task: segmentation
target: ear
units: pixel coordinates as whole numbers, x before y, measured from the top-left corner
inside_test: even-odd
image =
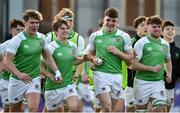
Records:
[[[164,33],[162,29],[162,36],[164,36]]]
[[[119,26],[120,22],[118,18],[117,21],[117,26]]]

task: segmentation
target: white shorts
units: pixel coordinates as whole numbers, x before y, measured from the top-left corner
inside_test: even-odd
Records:
[[[63,101],[67,99],[69,97],[73,96],[77,96],[77,94],[76,85],[72,84],[61,88],[60,88],[52,90],[46,90],[45,93],[45,103],[47,110],[54,110],[58,108],[63,106]]]
[[[135,105],[134,92],[134,88],[133,87],[129,87],[127,86],[125,90],[125,106],[128,107],[134,107]]]
[[[96,108],[96,109],[101,108],[101,104],[98,98],[95,96],[94,101],[93,107]]]
[[[3,105],[9,105],[8,92],[8,87],[9,81],[8,80],[0,79],[0,93],[2,100]]]
[[[9,87],[7,88],[9,88],[8,92],[9,102],[12,103],[17,103],[23,100],[24,99],[26,94],[31,93],[39,93],[39,94],[41,93],[40,78],[41,77],[37,77],[31,80],[33,81],[29,83],[24,83],[23,81],[15,79],[15,78],[10,77],[9,83]]]
[[[159,81],[146,81],[135,78],[134,83],[134,89],[135,103],[138,105],[143,105],[147,104],[149,99],[150,99],[150,97],[155,99],[157,101],[161,101],[166,102],[166,95],[164,82],[163,80]]]
[[[78,82],[78,91],[77,89],[78,93],[78,99],[85,99],[87,101],[93,101],[94,99],[94,92],[89,84],[84,84],[80,82],[79,84]]]
[[[98,95],[98,94],[110,92],[111,96],[111,98],[116,99],[124,98],[124,93],[122,85],[122,75],[120,74],[114,74],[97,71],[94,71],[94,80],[96,91],[95,89],[95,94]]]
[[[172,105],[174,98],[174,89],[166,89],[167,102],[166,100],[167,104],[168,105]]]

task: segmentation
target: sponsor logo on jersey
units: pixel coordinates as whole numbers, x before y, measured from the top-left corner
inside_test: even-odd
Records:
[[[57,53],[57,56],[62,56],[62,53]]]
[[[24,48],[29,48],[29,45],[24,45]]]
[[[102,41],[103,40],[99,39],[98,38],[97,43],[102,43]]]
[[[149,47],[148,46],[147,51],[152,51],[152,49],[153,48]]]

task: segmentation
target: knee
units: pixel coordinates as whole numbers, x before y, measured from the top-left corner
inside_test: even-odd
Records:
[[[102,103],[102,110],[105,112],[111,112],[111,107],[112,107],[111,103]]]
[[[73,112],[77,112],[78,110],[78,105],[70,105],[69,107],[69,111]]]
[[[152,104],[153,108],[153,111],[156,112],[166,112],[167,110],[167,105],[165,101],[161,100],[153,100]]]
[[[37,107],[33,106],[29,106],[31,107],[28,107],[28,111],[31,112],[38,112],[38,105]]]

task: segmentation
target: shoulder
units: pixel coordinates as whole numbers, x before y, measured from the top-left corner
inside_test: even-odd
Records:
[[[168,42],[165,40],[161,38],[160,39],[162,44],[169,46],[169,42]]]
[[[98,35],[103,35],[103,30],[101,29],[97,31],[92,33],[91,36],[91,37],[100,36]]]
[[[69,40],[68,39],[69,46],[74,47],[76,47],[76,44],[73,42]]]
[[[130,38],[129,34],[124,31],[123,31],[119,29],[117,29],[116,36],[121,35],[119,36],[125,37],[129,37]]]
[[[39,32],[37,32],[38,39],[39,38],[43,38],[44,40],[45,36],[45,35]]]

